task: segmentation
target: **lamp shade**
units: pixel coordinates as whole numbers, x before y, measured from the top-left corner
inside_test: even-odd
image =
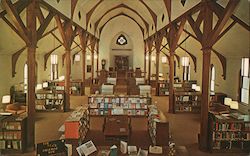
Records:
[[[224,98],[224,104],[230,106],[230,104],[232,100],[231,98]]]
[[[197,85],[196,84],[192,84],[192,88],[194,91]]]
[[[231,101],[230,104],[230,108],[233,109],[238,109],[239,107],[239,103],[236,101]]]
[[[4,95],[2,98],[2,104],[6,104],[10,103],[11,99],[11,96],[9,95]]]
[[[195,89],[195,91],[200,92],[198,91],[202,91],[201,90],[200,86],[196,86]]]

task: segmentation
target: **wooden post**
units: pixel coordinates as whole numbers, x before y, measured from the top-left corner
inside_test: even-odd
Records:
[[[169,64],[169,113],[174,113],[174,86],[173,88],[174,80],[174,51],[170,49]]]
[[[159,66],[160,58],[159,60],[160,55],[161,49],[160,50],[161,46],[163,37],[163,34],[160,32],[159,31],[156,35],[155,45],[156,51],[156,85],[157,83],[156,88],[156,95],[158,95],[158,91],[159,75]]]
[[[146,81],[146,75],[147,61],[146,63],[147,59],[146,61],[147,51],[146,53],[147,49],[147,44],[145,40],[144,41],[144,78]]]
[[[28,98],[27,102],[28,106],[28,113],[27,130],[26,135],[27,133],[27,147],[33,150],[34,150],[35,146],[35,87],[36,81],[35,77],[36,77],[35,73],[36,55],[35,57],[37,41],[36,24],[35,8],[36,4],[36,0],[33,0],[29,6],[27,8],[27,23],[28,37],[32,44],[28,45],[27,44],[28,50],[27,60],[28,66]]]
[[[65,55],[66,62],[65,63],[66,67],[65,71],[66,69],[65,75],[66,73],[65,78],[65,94],[66,92],[65,97],[65,111],[69,111],[70,109],[70,79],[71,67],[70,52],[70,48],[68,49],[67,47],[65,50],[66,57]]]
[[[82,49],[81,53],[82,51],[82,94],[85,95],[85,81],[86,65],[86,48],[88,39],[86,35],[86,32],[82,29],[78,31],[80,40],[80,44]]]
[[[151,78],[151,53],[152,55],[151,49],[150,49],[148,57],[148,84],[150,84]]]
[[[210,98],[209,99],[210,92],[209,87],[210,81],[210,70],[211,48],[213,47],[207,47],[209,41],[208,39],[209,35],[212,30],[213,14],[211,10],[210,10],[208,6],[207,6],[205,7],[204,8],[204,23],[202,41],[203,60],[202,73],[202,86],[201,113],[200,137],[199,144],[200,149],[205,151],[208,150],[208,110]]]
[[[95,44],[96,42],[94,36],[92,36],[91,45],[91,80],[93,85],[94,75],[94,56]]]
[[[97,56],[96,67],[97,75],[98,77],[99,65],[99,40],[97,40],[97,44],[96,49],[97,47],[97,54],[96,52]]]

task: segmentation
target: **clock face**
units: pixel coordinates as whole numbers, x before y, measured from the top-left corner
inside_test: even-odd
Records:
[[[125,36],[121,34],[117,39],[116,44],[121,45],[126,45],[127,44],[127,40]]]

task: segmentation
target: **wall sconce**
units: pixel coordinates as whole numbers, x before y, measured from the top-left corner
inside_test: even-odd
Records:
[[[76,54],[74,60],[75,62],[79,62],[80,60],[80,54]]]
[[[150,59],[149,58],[148,53],[146,56],[146,60]]]
[[[94,59],[97,59],[98,58],[97,54],[94,54]]]

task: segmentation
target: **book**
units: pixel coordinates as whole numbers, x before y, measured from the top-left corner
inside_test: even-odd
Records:
[[[87,156],[96,151],[97,151],[97,149],[92,141],[91,140],[77,147],[76,149],[79,155],[80,156]]]
[[[137,155],[137,147],[135,146],[128,146],[128,154],[131,155]]]
[[[121,141],[120,142],[120,149],[121,153],[126,154],[127,152],[127,142]]]
[[[117,147],[118,146],[114,145],[110,147],[110,156],[118,156],[117,151]]]

